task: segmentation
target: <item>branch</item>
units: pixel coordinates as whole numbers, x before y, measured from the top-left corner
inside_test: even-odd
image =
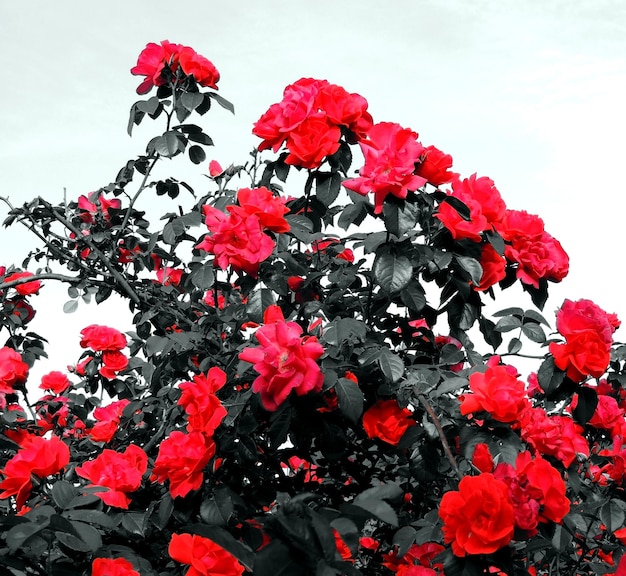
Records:
[[[81,281],[81,277],[74,277],[56,273],[43,273],[21,278],[7,282],[0,283],[0,290],[2,289],[9,288],[35,281],[49,279],[56,280],[73,284],[77,284]],[[101,282],[96,281],[97,283]]]
[[[157,161],[161,156],[157,154],[148,168],[137,191],[134,196],[130,200],[129,205],[124,216],[120,229],[120,231],[116,240],[120,240],[119,239],[129,221],[132,210],[141,193],[147,188],[146,184],[150,174]]]
[[[81,232],[69,221],[55,210],[53,206],[39,196],[39,201],[50,210],[55,219],[62,223],[68,229],[74,233],[76,237],[84,242],[100,260],[132,301],[137,305],[142,302],[139,297],[120,272],[114,268],[109,260],[91,240],[88,236],[82,236]]]
[[[422,393],[416,392],[417,397],[429,416],[437,431],[443,446],[444,452],[447,458],[460,481],[463,477],[463,474],[459,468],[451,449],[440,421],[432,407],[425,396]]]

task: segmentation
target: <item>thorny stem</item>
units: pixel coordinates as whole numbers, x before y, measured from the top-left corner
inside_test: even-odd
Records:
[[[130,218],[131,213],[135,204],[142,192],[146,189],[147,185],[147,181],[157,161],[159,160],[160,156],[158,153],[153,159],[144,176],[135,195],[130,199],[129,205],[124,216],[120,229],[117,240],[118,240],[125,229],[127,225]]]
[[[19,285],[39,280],[51,279],[72,284],[76,284],[81,281],[81,277],[73,277],[55,273],[42,273],[6,282],[0,284],[0,289],[10,288]],[[100,282],[96,280],[90,280],[93,282],[99,284],[104,284],[104,282]]]
[[[416,392],[417,397],[420,402],[428,414],[437,431],[443,447],[446,456],[460,481],[463,477],[463,474],[459,468],[451,449],[440,421],[433,408],[430,404],[427,399],[422,393]]]
[[[104,265],[113,277],[123,289],[134,304],[140,305],[141,300],[128,283],[122,274],[117,271],[106,257],[92,241],[88,236],[81,237],[80,231],[70,222],[55,210],[51,204],[39,196],[39,201],[47,208],[49,209],[54,217],[71,231],[75,233],[77,237],[83,240]]]

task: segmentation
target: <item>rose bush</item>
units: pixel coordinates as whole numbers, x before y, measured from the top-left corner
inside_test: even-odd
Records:
[[[187,46],[164,41],[146,45],[131,72],[143,78],[130,113],[128,132],[148,118],[163,123],[142,154],[128,161],[110,184],[58,206],[40,197],[16,207],[5,197],[6,225],[24,224],[40,242],[18,267],[3,263],[0,274],[0,572],[16,576],[226,576],[387,575],[414,576],[504,574],[519,576],[625,574],[626,346],[614,340],[620,320],[589,300],[565,301],[556,314],[555,330],[544,316],[549,284],[566,278],[569,256],[537,215],[511,209],[490,177],[455,173],[451,155],[421,143],[415,130],[390,121],[374,121],[366,99],[324,79],[302,78],[285,88],[281,102],[262,106],[252,132],[261,140],[247,162],[223,168],[205,152],[214,143],[201,124],[214,103],[232,112],[232,104],[216,93],[219,74],[213,63]],[[31,330],[34,294],[44,299],[50,281],[68,284],[67,314],[80,310],[86,326],[74,339],[83,351],[68,367],[54,366],[37,382],[30,369],[46,354],[47,340]],[[133,330],[92,323],[83,302],[102,303],[114,294],[126,302],[133,316]],[[208,177],[206,189],[196,190],[179,177],[156,176],[155,165],[184,155]],[[485,302],[518,282],[532,302],[486,315]],[[152,194],[165,198],[169,207],[157,224],[148,221]],[[292,185],[291,170],[305,173],[303,191]],[[520,357],[536,364],[521,376]]]

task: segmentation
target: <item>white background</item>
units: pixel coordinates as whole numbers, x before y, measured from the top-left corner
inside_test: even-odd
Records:
[[[626,3],[619,0],[431,0],[341,0],[125,1],[90,2],[71,0],[15,2],[0,0],[0,41],[3,64],[0,94],[0,193],[17,205],[39,194],[51,201],[61,201],[65,186],[70,200],[110,182],[128,159],[142,152],[148,139],[162,130],[161,124],[142,125],[131,140],[126,133],[127,115],[140,80],[128,73],[146,43],[166,39],[191,46],[214,63],[221,73],[220,93],[236,105],[236,117],[216,107],[202,121],[217,145],[210,156],[225,165],[243,162],[258,140],[250,134],[252,124],[281,94],[286,85],[303,76],[321,77],[367,97],[375,121],[395,121],[418,132],[424,145],[434,144],[454,157],[456,170],[466,177],[474,172],[493,178],[508,206],[542,215],[548,231],[561,241],[571,258],[571,274],[561,285],[553,285],[546,311],[549,321],[564,298],[589,298],[626,321],[624,293],[624,160],[626,156]],[[39,313],[32,327],[55,341],[47,369],[60,369],[77,358],[80,328],[95,321],[130,329],[127,312],[111,305],[100,311],[84,306],[71,317],[60,312],[65,290],[48,284],[34,301]],[[0,264],[18,263],[32,244],[27,234],[15,228],[0,231]],[[206,166],[189,167],[189,177],[204,186]],[[530,298],[516,294],[514,304],[530,307]],[[164,166],[181,178],[180,165]],[[7,211],[0,205],[0,219]]]

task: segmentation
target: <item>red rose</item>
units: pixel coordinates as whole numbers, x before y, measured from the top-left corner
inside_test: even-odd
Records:
[[[206,375],[201,374],[193,377],[193,382],[185,382],[180,385],[182,393],[178,401],[179,405],[183,407],[187,415],[187,428],[188,432],[198,431],[210,437],[226,416],[227,411],[215,393],[225,385],[226,375],[224,371],[217,367],[212,367]]]
[[[557,314],[557,330],[567,339],[588,331],[592,331],[598,334],[601,339],[607,346],[611,347],[613,332],[620,326],[620,322],[616,315],[608,313],[590,300],[582,299],[574,302],[570,300],[566,299]]]
[[[514,510],[509,498],[509,490],[507,485],[489,473],[484,473],[474,477],[466,476],[459,482],[459,490],[446,492],[443,496],[440,504],[439,515],[443,522],[442,529],[445,543],[451,543],[453,553],[458,556],[469,554],[490,554],[507,545],[512,540],[514,529]]]
[[[37,280],[28,282],[14,286],[14,288],[19,295],[25,296],[35,294],[37,294],[41,286],[41,281]],[[20,279],[25,278],[31,277],[33,276],[32,272],[24,271],[22,272],[15,272],[4,278],[4,282],[9,282]]]
[[[91,482],[90,486],[102,486],[110,490],[102,492],[93,492],[98,496],[108,505],[123,509],[128,509],[131,500],[126,494],[135,491],[140,487],[143,474],[147,471],[148,457],[140,447],[130,444],[122,454],[106,448],[96,459],[87,462],[76,468],[76,473]]]
[[[479,177],[475,174],[464,180],[453,180],[451,196],[463,202],[468,208],[470,212],[470,220],[465,220],[449,202],[441,202],[438,211],[435,215],[451,233],[454,239],[461,239],[466,238],[480,243],[482,232],[492,229],[495,224],[501,220],[505,213],[506,206],[492,180],[487,177]]]
[[[520,418],[521,432],[522,439],[541,454],[553,456],[563,462],[565,467],[569,467],[579,454],[588,457],[590,452],[588,443],[581,434],[583,429],[567,416],[555,415],[549,416],[543,408],[529,408],[523,412]]]
[[[161,442],[157,458],[154,464],[151,480],[163,483],[168,479],[170,483],[170,492],[173,497],[184,497],[190,492],[199,488],[204,480],[203,472],[210,459],[215,455],[216,447],[214,441],[199,432],[191,432],[187,434],[180,431],[173,431],[170,436]]]
[[[123,558],[110,559],[106,558],[97,558],[93,560],[91,571],[91,576],[140,576],[139,572],[135,570],[133,564],[127,560]]]
[[[117,431],[122,414],[127,405],[130,404],[130,400],[125,399],[111,403],[105,407],[99,407],[95,409],[93,415],[96,422],[94,426],[90,429],[89,434],[90,439],[94,442],[109,442],[113,437]]]
[[[217,90],[217,83],[220,79],[220,75],[213,63],[206,58],[198,54],[191,48],[186,46],[181,48],[178,54],[178,61],[183,72],[189,76],[193,75],[194,79],[199,85]]]
[[[360,145],[365,158],[365,164],[359,172],[359,177],[345,180],[342,184],[347,188],[365,196],[370,192],[374,192],[375,214],[381,214],[384,199],[390,194],[402,199],[406,198],[409,191],[415,191],[424,185],[428,180],[415,174],[415,164],[419,160],[423,147],[417,140],[418,134],[395,123],[383,122],[374,125],[368,132],[368,140],[362,141]]]
[[[139,55],[137,63],[131,70],[131,74],[146,76],[145,80],[141,83],[137,89],[137,94],[144,94],[150,91],[153,86],[159,86],[164,84],[165,80],[162,75],[163,70],[166,65],[175,70],[177,63],[178,54],[183,47],[178,44],[174,44],[164,40],[160,45],[155,43],[148,43]]]
[[[522,240],[528,240],[539,239],[542,235],[544,231],[544,221],[538,216],[530,214],[525,211],[511,210],[507,209],[501,221],[496,224],[496,229],[505,240],[511,242]]]
[[[408,428],[416,424],[415,420],[411,411],[406,408],[401,408],[395,399],[388,400],[379,400],[364,413],[362,420],[364,430],[369,438],[377,438],[393,445],[397,445]]]
[[[260,346],[245,348],[239,355],[240,359],[253,364],[255,371],[260,374],[253,382],[252,390],[260,394],[262,404],[266,410],[276,410],[294,390],[298,395],[321,391],[324,377],[316,360],[324,353],[324,349],[314,336],[302,337],[302,329],[296,322],[286,322],[279,306],[271,306],[266,309],[264,316],[264,325],[257,330],[255,334]]]
[[[318,168],[322,163],[325,157],[334,154],[339,148],[340,144],[341,130],[337,126],[330,123],[325,116],[320,114],[309,116],[296,128],[289,132],[286,145],[289,153],[285,160],[285,163],[311,169]]]
[[[190,566],[185,576],[241,576],[245,569],[232,554],[211,540],[201,536],[189,534],[173,534],[168,549],[168,553],[173,560]]]
[[[569,257],[558,241],[544,231],[541,236],[535,239],[523,238],[514,240],[510,246],[506,245],[505,254],[508,260],[518,263],[517,277],[521,282],[539,288],[539,280],[544,279],[559,282],[568,275],[569,267]]]
[[[461,413],[465,415],[483,411],[488,412],[493,419],[502,422],[513,422],[517,421],[521,413],[529,404],[526,394],[524,383],[516,378],[517,371],[512,366],[497,365],[489,366],[484,373],[475,372],[470,375],[469,382],[471,393],[461,395]]]
[[[372,117],[367,111],[368,104],[366,99],[360,95],[355,93],[348,93],[343,87],[333,84],[328,84],[320,89],[315,102],[318,108],[324,111],[331,123],[340,126],[345,126],[355,134],[358,140],[365,138],[369,130],[373,124]]]
[[[42,377],[39,388],[46,390],[50,390],[58,395],[65,391],[71,384],[66,375],[59,371],[52,371]]]
[[[258,274],[259,264],[271,255],[275,245],[273,240],[265,232],[258,215],[254,214],[247,214],[233,210],[230,216],[211,206],[205,205],[203,209],[205,220],[210,232],[196,247],[215,255],[215,264],[225,271],[230,266],[239,273],[243,271],[254,277]]]
[[[598,403],[595,411],[588,424],[597,428],[610,430],[616,426],[621,426],[624,422],[624,414],[625,410],[619,407],[616,399],[610,396],[602,394],[603,395],[598,395]]]
[[[416,174],[426,179],[431,184],[435,186],[439,186],[443,184],[451,182],[458,174],[450,171],[453,161],[452,156],[444,153],[434,146],[429,146],[424,148],[421,155],[419,164],[416,170]]]
[[[475,447],[472,458],[472,464],[481,472],[492,472],[494,468],[494,463],[492,455],[487,444],[483,443],[478,443]]]
[[[505,278],[506,274],[506,260],[498,254],[491,244],[485,243],[482,249],[480,263],[483,270],[479,286],[475,286],[475,290],[480,291],[485,291]]]
[[[284,216],[289,210],[278,196],[274,195],[270,190],[264,187],[254,188],[255,189],[244,188],[240,189],[237,194],[237,199],[240,209],[247,214],[254,214],[259,218],[259,222],[262,227],[277,233],[284,233],[290,231],[290,224],[285,220]],[[239,208],[234,206],[229,206],[228,209],[231,214]]]
[[[119,331],[113,328],[97,325],[90,325],[81,331],[82,338],[80,342],[81,347],[85,348],[89,348],[95,351],[119,351],[127,345],[126,337]]]
[[[22,444],[16,455],[7,462],[1,473],[6,477],[0,484],[0,489],[4,490],[0,495],[0,499],[15,495],[17,496],[17,507],[20,508],[29,497],[32,487],[31,474],[43,479],[59,472],[69,463],[70,453],[68,446],[54,435],[48,439],[30,435]]]
[[[0,393],[8,394],[13,393],[13,389],[16,384],[23,384],[27,379],[29,368],[27,364],[22,361],[22,356],[17,352],[11,348],[5,346],[0,349]]]

